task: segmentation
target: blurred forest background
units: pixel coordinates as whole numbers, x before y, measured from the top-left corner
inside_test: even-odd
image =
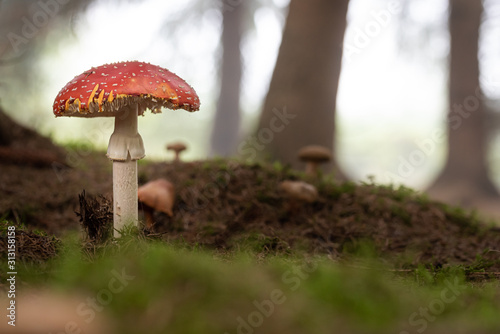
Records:
[[[113,120],[54,118],[52,111],[53,98],[69,80],[93,66],[124,60],[146,61],[169,69],[183,78],[199,93],[202,109],[194,114],[166,110],[160,115],[148,114],[138,122],[149,158],[166,159],[165,143],[179,139],[190,144],[187,159],[201,159],[211,156],[237,157],[250,161],[262,157],[302,168],[295,155],[302,146],[316,144],[332,148],[335,159],[325,170],[335,170],[339,178],[361,181],[372,175],[378,183],[399,183],[429,191],[433,197],[468,206],[484,206],[493,211],[499,202],[500,170],[499,106],[500,90],[500,1],[490,0],[196,0],[0,0],[0,108],[14,121],[31,128],[59,143],[72,143],[83,150],[90,147],[105,148],[113,125]],[[0,144],[7,147],[12,144],[6,132],[13,126],[2,116]]]

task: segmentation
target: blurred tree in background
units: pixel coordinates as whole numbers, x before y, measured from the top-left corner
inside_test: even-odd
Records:
[[[93,1],[89,0],[74,0],[62,6],[56,1],[49,1],[45,2],[25,0],[2,0],[0,4],[0,84],[2,88],[0,92],[0,102],[3,94],[12,94],[12,90],[21,89],[20,98],[27,98],[29,90],[38,88],[33,85],[37,72],[35,59],[39,56],[39,41],[43,40],[48,31],[55,28],[59,20],[52,20],[55,16],[60,20],[69,20],[74,13],[83,11]],[[51,143],[51,141],[32,130],[20,124],[10,117],[0,107],[0,146],[14,146],[16,151],[22,155],[25,148],[29,150],[36,149],[51,150],[57,153],[59,157],[63,157],[62,150]],[[32,154],[32,150],[25,153]]]
[[[13,94],[16,90],[21,98],[27,99],[31,91],[38,89],[36,82],[40,79],[37,67],[37,62],[46,37],[50,31],[60,31],[61,36],[68,33],[67,29],[61,30],[61,22],[65,22],[68,27],[71,19],[75,15],[84,11],[94,0],[72,0],[62,5],[57,1],[9,0],[2,0],[0,4],[0,86],[0,103],[3,94]],[[11,121],[9,127],[21,126],[15,122]],[[12,116],[18,116],[15,110],[10,111]],[[3,121],[8,118],[2,117]]]
[[[240,122],[240,92],[242,72],[242,58],[240,46],[244,27],[243,22],[246,6],[246,2],[242,1],[235,6],[224,6],[224,1],[221,0],[222,22],[221,45],[222,51],[222,55],[220,63],[220,90],[212,129],[210,151],[210,155],[224,156],[228,157],[234,154],[236,149],[239,138]]]
[[[449,59],[449,109],[447,122],[448,142],[448,155],[444,169],[427,192],[434,198],[462,205],[472,205],[486,198],[498,198],[498,192],[489,176],[487,153],[487,114],[484,102],[484,96],[479,82],[480,75],[478,54],[480,30],[483,12],[483,6],[482,1],[459,0],[450,0],[449,28],[451,43]]]
[[[257,132],[258,145],[265,145],[264,155],[268,155],[271,160],[277,160],[298,167],[297,151],[305,145],[321,145],[334,150],[336,97],[341,67],[343,40],[346,27],[346,18],[349,0],[332,1],[328,0],[291,0],[287,19],[277,61],[271,81],[268,94],[265,100]],[[273,133],[268,133],[262,129],[269,129]],[[336,166],[335,160],[329,167]]]

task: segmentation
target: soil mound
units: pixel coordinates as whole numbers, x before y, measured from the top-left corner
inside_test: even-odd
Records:
[[[482,267],[500,271],[497,253],[500,247],[500,232],[484,225],[472,214],[431,201],[407,188],[396,188],[371,184],[337,183],[324,176],[321,180],[304,179],[303,174],[286,167],[242,163],[226,160],[212,160],[184,163],[148,162],[139,164],[139,184],[163,177],[175,184],[176,194],[173,218],[158,212],[154,213],[155,231],[168,241],[182,241],[189,244],[224,250],[252,247],[256,252],[291,252],[298,250],[329,255],[338,260],[369,246],[377,256],[392,258],[403,268],[424,264],[435,267],[457,264],[473,266],[480,262]],[[39,168],[29,165],[0,164],[0,217],[54,234],[59,235],[70,229],[80,229],[81,200],[79,196],[84,191],[97,198],[102,195],[111,201],[111,164],[102,152],[89,152],[79,156],[79,163],[73,168],[61,171],[51,168]],[[302,179],[316,186],[319,196],[313,203],[290,203],[290,199],[278,190],[280,181]],[[109,220],[111,207],[108,203],[106,208],[99,207],[94,216],[86,206],[85,215]]]

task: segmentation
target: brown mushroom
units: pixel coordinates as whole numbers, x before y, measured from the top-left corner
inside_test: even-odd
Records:
[[[297,181],[285,180],[280,183],[278,187],[290,200],[289,203],[289,211],[296,212],[299,207],[301,202],[312,203],[318,199],[318,193],[316,187],[308,183],[301,181]]]
[[[305,171],[307,175],[312,176],[318,176],[318,165],[329,161],[332,159],[332,155],[330,149],[322,146],[316,145],[309,145],[311,146],[306,146],[300,149],[298,153],[299,160],[306,162],[306,169]]]
[[[175,155],[174,162],[180,162],[180,157],[179,157],[181,152],[187,149],[187,147],[184,143],[180,142],[173,142],[175,143],[168,144],[166,147],[167,150],[174,151]]]
[[[171,217],[173,216],[173,211],[172,211],[175,198],[175,189],[172,183],[164,179],[157,179],[147,183],[138,188],[138,199],[141,204],[142,202],[142,208],[144,212],[147,228],[150,229],[154,226],[153,212],[156,211],[162,212]]]
[[[315,187],[312,185],[303,181],[298,181],[284,180],[279,185],[279,189],[283,191],[291,198],[304,202],[311,203],[317,200],[318,196],[318,193]]]

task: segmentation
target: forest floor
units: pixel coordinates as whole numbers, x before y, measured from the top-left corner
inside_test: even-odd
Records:
[[[416,332],[433,321],[421,316],[408,320],[397,320],[370,308],[377,308],[377,291],[365,291],[374,276],[387,283],[387,277],[372,272],[369,268],[378,267],[391,274],[403,275],[389,280],[400,289],[409,289],[409,285],[400,286],[399,281],[408,275],[417,279],[411,285],[429,283],[426,304],[436,298],[432,291],[444,291],[444,285],[434,285],[441,273],[453,273],[446,278],[447,285],[458,276],[471,286],[497,286],[500,275],[500,230],[490,222],[483,222],[474,213],[433,201],[411,189],[373,184],[337,183],[330,174],[317,179],[307,178],[303,173],[278,164],[268,165],[242,163],[235,160],[217,159],[182,163],[139,161],[139,184],[162,177],[175,184],[176,194],[173,218],[156,212],[154,231],[144,231],[140,242],[151,239],[166,245],[180,245],[176,251],[169,250],[162,255],[171,266],[189,276],[189,269],[175,260],[177,252],[191,251],[181,255],[201,265],[200,270],[208,263],[222,272],[228,272],[228,262],[264,285],[277,284],[284,289],[295,281],[275,278],[280,269],[286,273],[287,259],[318,258],[323,274],[305,284],[313,295],[323,293],[315,290],[314,286],[323,286],[325,277],[334,280],[353,279],[354,285],[331,291],[348,299],[335,306],[343,310],[349,302],[356,304],[354,312],[358,320],[337,319],[344,333],[375,333],[375,327],[386,333],[388,327],[407,329],[398,333]],[[81,212],[79,196],[85,190],[86,199],[100,198],[102,223],[109,224],[111,218],[109,202],[112,196],[111,165],[104,152],[96,152],[76,146],[68,146],[66,160],[70,167],[60,163],[43,166],[39,164],[27,165],[18,160],[0,162],[0,218],[4,225],[17,225],[17,260],[25,264],[31,263],[45,268],[43,281],[53,277],[49,268],[55,258],[65,263],[75,257],[63,246],[74,231],[81,231],[80,218],[76,213]],[[284,330],[295,333],[291,316],[296,309],[286,309],[276,317],[286,322],[263,326],[243,325],[236,315],[232,324],[221,321],[217,330],[191,331],[211,333],[233,328],[233,332],[251,333],[259,327],[263,334]],[[317,202],[295,205],[277,189],[280,181],[304,179],[317,187],[319,194]],[[70,278],[64,284],[82,286],[92,290],[97,287],[81,282],[102,270],[102,260],[94,258],[95,268],[86,263],[84,272],[67,268]],[[177,333],[188,333],[190,326],[177,328],[179,320],[167,319],[164,328],[151,312],[140,319]],[[472,314],[483,307],[489,313],[500,310],[500,290],[496,288],[491,296],[491,307],[486,307],[482,296]],[[472,325],[470,333],[497,333],[500,324],[488,320],[479,328]],[[182,285],[177,298],[201,298],[205,293]],[[462,328],[447,323],[455,321],[453,317],[438,323],[430,333],[444,333],[443,328]],[[94,245],[86,241],[80,243],[85,251],[95,257],[101,247],[116,247]],[[341,271],[333,273],[324,260],[364,272]],[[193,250],[203,250],[219,259],[215,263],[199,259]],[[40,285],[39,278],[33,278],[28,265],[26,284],[31,287]],[[4,230],[0,243],[1,259],[6,254],[7,240]],[[250,266],[236,254],[253,253]],[[381,315],[391,319],[381,325],[370,322]],[[388,298],[397,298],[398,292],[391,289],[386,291]],[[297,328],[307,328],[307,316],[301,313],[303,321]],[[235,297],[240,292],[236,286],[227,286]],[[350,326],[366,319],[369,327]],[[261,289],[246,282],[240,289]],[[117,258],[137,264],[133,251],[129,259]],[[234,301],[228,299],[223,309],[227,312]],[[361,299],[373,300],[366,305],[357,305]],[[208,274],[193,271],[193,275],[215,275],[210,269]],[[154,258],[154,250],[143,250],[149,257]],[[422,301],[408,303],[416,310]],[[138,301],[143,310],[152,305]],[[241,274],[231,273],[241,281],[246,279]],[[245,307],[238,314],[253,314]],[[321,315],[317,326],[326,326]],[[303,296],[298,296],[297,305],[301,305]],[[124,315],[118,306],[113,312]],[[141,268],[147,273],[152,274],[151,268]],[[471,292],[467,298],[475,298],[476,292]],[[264,269],[256,269],[263,261]],[[318,328],[317,333],[329,332]],[[195,297],[189,293],[202,294]]]
[[[320,179],[305,179],[319,189],[319,199],[313,203],[304,203],[295,206],[278,188],[280,181],[304,179],[304,174],[279,165],[242,164],[237,161],[218,159],[183,163],[140,161],[139,166],[139,184],[163,177],[175,184],[176,196],[173,218],[157,211],[154,216],[156,224],[153,232],[162,234],[162,238],[171,241],[178,240],[214,249],[231,250],[247,238],[257,238],[271,250],[282,253],[295,248],[313,254],[327,254],[336,259],[368,242],[379,256],[397,259],[402,268],[415,267],[421,264],[437,267],[450,264],[472,265],[480,257],[485,261],[494,261],[498,256],[494,251],[500,244],[500,230],[491,223],[482,222],[474,213],[433,201],[409,188],[371,184],[337,183],[327,176]],[[0,217],[59,236],[71,230],[80,230],[79,218],[76,213],[80,211],[79,195],[85,190],[88,198],[103,196],[110,202],[112,197],[111,164],[103,152],[88,152],[83,156],[79,156],[74,168],[48,167],[44,168],[15,164],[2,164],[0,179]],[[500,271],[500,263],[492,263],[491,271]],[[72,149],[76,153],[82,150]]]

